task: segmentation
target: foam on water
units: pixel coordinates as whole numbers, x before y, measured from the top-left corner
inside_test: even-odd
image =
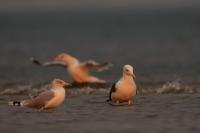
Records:
[[[170,82],[167,82],[161,85],[150,87],[148,85],[141,87],[139,85],[138,90],[138,95],[157,94],[169,94],[188,93],[200,93],[200,85],[185,85],[178,81],[174,81]],[[50,84],[45,83],[43,84],[36,85],[26,84],[15,84],[3,85],[0,90],[0,95],[26,95],[33,96],[37,95],[37,94],[49,89],[50,88]],[[95,94],[104,95],[108,95],[111,87],[111,84],[104,84],[100,85],[76,85],[71,87],[73,88],[67,88],[66,90],[69,96],[70,95],[78,95],[83,94],[90,95]]]

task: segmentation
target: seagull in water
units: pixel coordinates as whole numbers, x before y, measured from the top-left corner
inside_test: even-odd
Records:
[[[43,92],[31,99],[19,101],[12,101],[8,103],[8,105],[24,107],[26,107],[38,109],[41,111],[43,110],[47,110],[56,108],[61,105],[64,101],[65,99],[65,91],[64,87],[70,86],[70,84],[65,82],[62,80],[58,79],[54,79],[51,86],[51,89]]]
[[[112,64],[108,62],[102,63],[101,64],[96,62],[92,60],[87,61],[83,62],[81,62],[77,59],[76,58],[71,56],[72,55],[65,54],[61,54],[59,55],[52,60],[54,61],[49,62],[41,63],[37,60],[33,58],[31,59],[34,64],[35,62],[35,64],[47,67],[50,66],[60,66],[65,68],[68,72],[71,77],[74,81],[74,82],[79,83],[105,83],[105,81],[94,76],[90,75],[90,73],[88,73],[92,70],[96,70],[94,71],[100,72],[109,68]]]
[[[135,76],[133,67],[130,65],[125,65],[123,68],[123,75],[121,79],[117,82],[113,84],[109,94],[109,99],[106,101],[110,102],[108,101],[114,102],[113,105],[116,104],[114,105],[119,105],[119,103],[124,102],[128,102],[128,105],[132,105],[132,101],[133,99],[136,95],[136,84],[135,82],[136,76]]]

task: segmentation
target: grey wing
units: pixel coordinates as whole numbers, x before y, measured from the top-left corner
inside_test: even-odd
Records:
[[[95,70],[99,72],[100,72],[107,69],[111,66],[113,65],[109,62],[99,63],[98,63],[92,60],[88,61],[86,61],[81,64],[83,68],[87,69],[88,70]]]
[[[46,67],[53,66],[60,66],[66,68],[67,67],[66,63],[59,61],[54,61],[50,62],[46,62],[42,65]]]
[[[55,95],[53,91],[49,90],[50,91],[46,91],[40,94],[36,97],[33,99],[35,108],[40,108],[45,106],[48,102],[49,101],[55,97]]]
[[[67,67],[66,63],[59,61],[53,61],[41,63],[40,61],[32,57],[31,60],[34,64],[41,66],[47,67],[54,66],[60,66],[66,68]]]
[[[109,93],[109,99],[107,100],[108,102],[111,101],[112,101],[112,100],[111,96],[113,92],[116,92],[116,83],[114,83],[111,88],[110,92]]]

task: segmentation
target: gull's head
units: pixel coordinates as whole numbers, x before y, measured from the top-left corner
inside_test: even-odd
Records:
[[[61,88],[71,86],[71,84],[64,81],[60,79],[54,79],[52,85],[53,87],[57,88]]]
[[[54,59],[54,61],[65,61],[70,59],[71,58],[72,58],[70,55],[64,53],[57,55]]]
[[[59,61],[67,63],[68,65],[73,64],[75,64],[77,61],[78,60],[73,57],[67,54],[63,53],[61,54],[60,54],[54,58],[54,61]]]
[[[132,76],[134,80],[135,78],[136,80],[136,77],[134,72],[134,68],[130,65],[125,65],[123,68],[123,74],[124,74],[128,76]]]

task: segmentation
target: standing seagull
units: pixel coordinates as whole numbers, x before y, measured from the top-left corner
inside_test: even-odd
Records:
[[[135,76],[133,67],[130,65],[125,65],[123,68],[123,75],[122,77],[118,82],[114,83],[110,91],[109,95],[109,99],[106,101],[110,102],[109,101],[113,102],[117,105],[119,105],[120,102],[128,102],[128,105],[131,105],[132,103],[132,99],[133,101],[134,96],[136,96],[136,85],[135,80],[136,76]]]
[[[76,58],[71,56],[67,54],[61,54],[56,57],[55,57],[53,61],[44,63],[41,63],[37,60],[33,58],[31,59],[34,64],[35,62],[35,64],[47,67],[48,66],[61,66],[65,68],[68,72],[72,79],[77,83],[105,83],[105,81],[93,76],[91,76],[89,72],[92,70],[94,70],[98,72],[100,72],[106,69],[111,66],[111,63],[106,62],[101,64],[96,62],[92,60],[87,61],[83,62],[81,62],[77,59]]]
[[[7,104],[14,106],[26,107],[39,109],[40,111],[45,110],[57,108],[59,106],[64,102],[65,96],[65,91],[64,87],[67,86],[71,85],[70,84],[65,82],[62,80],[58,79],[54,79],[52,83],[51,89],[43,92],[41,93],[37,96],[32,99],[20,101],[12,101]]]

